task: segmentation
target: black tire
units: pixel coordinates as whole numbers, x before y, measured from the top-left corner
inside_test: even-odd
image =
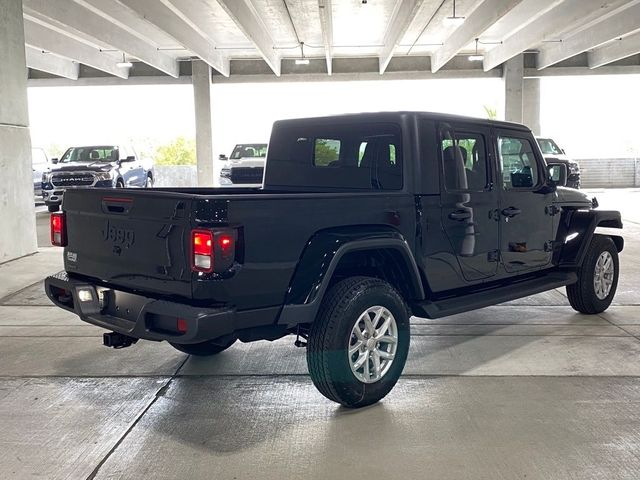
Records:
[[[124,180],[118,179],[116,183],[116,188],[125,188],[125,185],[123,181]]]
[[[60,210],[60,206],[58,205],[47,205],[47,208],[50,213],[58,212]]]
[[[181,352],[196,356],[210,356],[218,354],[232,346],[237,340],[234,336],[233,338],[224,338],[216,339],[205,342],[193,344],[180,344],[169,342],[173,347]]]
[[[145,182],[145,188],[153,188],[153,182],[154,184],[153,178],[151,175],[147,175]]]
[[[566,289],[568,298],[573,309],[581,313],[588,314],[597,314],[606,310],[612,302],[617,288],[619,273],[619,261],[617,248],[610,237],[602,235],[594,235],[586,253],[584,261],[578,273],[578,281],[574,284],[567,286]],[[596,265],[600,255],[607,251],[612,257],[614,270],[613,275],[613,281],[610,289],[607,295],[603,298],[598,297],[594,283]]]
[[[405,302],[399,293],[390,285],[380,279],[360,276],[348,278],[337,283],[326,294],[316,318],[311,327],[307,348],[307,362],[310,375],[315,387],[328,399],[351,408],[363,407],[374,403],[385,397],[395,385],[403,370],[408,353],[410,340],[409,323],[410,313]],[[373,306],[382,306],[394,316],[397,328],[397,343],[395,355],[386,373],[382,374],[380,379],[371,383],[365,383],[357,378],[352,370],[348,350],[352,340],[352,330],[363,313]],[[352,355],[361,355],[357,351]],[[366,360],[368,369],[370,360]]]

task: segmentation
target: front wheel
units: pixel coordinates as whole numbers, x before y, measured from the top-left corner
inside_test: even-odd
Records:
[[[353,277],[339,282],[332,287],[323,300],[318,315],[311,328],[307,348],[307,360],[310,376],[317,389],[327,398],[348,407],[356,408],[370,405],[384,398],[395,385],[403,370],[409,349],[409,311],[402,297],[391,285],[377,278],[363,277]]]
[[[169,342],[173,347],[181,352],[196,356],[210,356],[218,354],[232,346],[236,341],[236,337],[231,338],[219,338],[201,343],[191,344],[180,344]]]
[[[154,185],[153,179],[151,175],[147,175],[145,183],[145,188],[153,188],[153,183]]]
[[[116,183],[116,188],[125,188],[124,180],[118,179]]]
[[[576,311],[587,314],[596,314],[605,311],[611,303],[617,288],[619,272],[619,262],[617,249],[610,237],[595,234],[588,248],[582,265],[578,273],[578,282],[566,287],[567,295],[571,305]]]
[[[58,205],[47,205],[48,211],[52,213],[57,212],[60,210],[60,206]]]

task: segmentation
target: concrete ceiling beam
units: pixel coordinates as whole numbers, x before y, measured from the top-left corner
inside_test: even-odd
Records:
[[[179,74],[179,68],[177,60],[161,52],[155,47],[103,17],[95,12],[84,7],[72,0],[23,0],[23,7],[25,14],[35,16],[40,19],[50,20],[56,24],[65,26],[73,36],[74,32],[83,37],[90,37],[96,40],[96,44],[107,46],[126,53],[140,60],[169,75],[177,78]]]
[[[27,67],[52,74],[61,77],[73,80],[79,79],[79,64],[71,60],[57,56],[51,53],[47,53],[34,47],[26,46],[25,50]]]
[[[105,52],[101,52],[97,49],[49,28],[41,24],[25,15],[24,24],[26,45],[33,47],[41,51],[48,51],[60,56],[83,64],[118,77],[124,79],[129,78],[129,69],[117,66],[118,60],[114,58],[111,54]]]
[[[612,0],[605,3],[601,0],[565,0],[556,7],[543,14],[507,38],[502,40],[502,44],[496,46],[484,54],[483,70],[488,71],[527,50],[537,46],[548,40],[555,40],[564,32],[570,31],[590,22],[596,21],[602,16],[619,8],[629,0]]]
[[[218,0],[218,2],[243,33],[254,45],[265,61],[273,71],[276,76],[280,76],[281,70],[281,59],[274,49],[275,43],[256,9],[250,0]]]
[[[640,53],[640,32],[638,32],[624,37],[609,44],[588,53],[588,62],[589,68],[597,68]]]
[[[197,27],[197,21],[187,15],[184,10],[186,2],[178,0],[155,0],[151,3],[147,0],[117,0],[122,4],[129,8],[146,20],[173,38],[186,49],[192,52],[224,76],[230,76],[230,62],[221,52],[215,49],[215,44]]]
[[[392,58],[396,48],[406,33],[418,10],[422,4],[422,0],[399,0],[396,5],[386,30],[383,43],[384,44],[379,57],[379,73],[383,74]]]
[[[432,71],[437,72],[459,52],[481,35],[485,31],[519,4],[523,0],[485,0],[467,17],[464,23],[451,34],[449,38],[445,40],[444,45],[437,50],[432,57]]]
[[[630,7],[621,9],[614,14],[605,18],[596,24],[557,43],[546,45],[541,48],[538,57],[537,68],[542,69],[550,66],[581,53],[604,44],[615,38],[631,33],[640,32],[640,2],[631,2]]]
[[[318,0],[318,4],[322,33],[328,75],[332,75],[333,40],[332,4],[330,0]]]

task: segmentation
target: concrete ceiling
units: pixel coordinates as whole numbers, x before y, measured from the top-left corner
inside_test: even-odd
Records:
[[[585,68],[597,69],[640,54],[640,0],[455,0],[456,15],[465,19],[458,25],[447,24],[445,19],[453,14],[453,0],[54,0],[23,0],[28,68],[32,70],[74,80],[91,74],[124,79],[143,71],[176,78],[186,71],[181,64],[192,58],[204,59],[221,77],[232,77],[250,73],[277,76],[290,73],[329,76],[340,66],[358,62],[381,75],[426,70],[433,74],[451,68],[489,72],[523,52],[532,52],[536,56],[532,67],[541,70],[586,55]],[[476,50],[485,57],[482,63],[469,62],[467,57]],[[301,43],[310,65],[295,65],[293,59],[301,58]],[[123,59],[134,64],[131,68],[118,65]]]

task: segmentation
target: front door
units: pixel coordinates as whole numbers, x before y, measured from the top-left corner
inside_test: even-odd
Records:
[[[552,193],[545,193],[543,187],[545,178],[543,161],[534,147],[530,136],[522,132],[506,130],[496,130],[499,167],[501,232],[500,249],[502,261],[506,272],[515,273],[542,268],[550,264],[552,256],[553,223],[552,210],[548,208],[552,205]]]
[[[441,178],[441,221],[465,280],[469,282],[475,282],[492,276],[497,272],[499,240],[499,218],[497,217],[498,197],[492,181],[491,154],[491,132],[487,129],[473,124],[457,123],[441,123],[439,129],[439,147],[442,173]]]

